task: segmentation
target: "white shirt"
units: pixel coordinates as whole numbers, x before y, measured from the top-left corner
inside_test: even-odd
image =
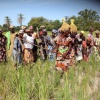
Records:
[[[34,39],[33,37],[29,36],[26,34],[23,35],[23,40],[25,48],[33,49]]]

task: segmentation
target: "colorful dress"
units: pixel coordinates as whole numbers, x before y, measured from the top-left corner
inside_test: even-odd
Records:
[[[18,65],[22,63],[22,46],[21,41],[17,36],[14,40],[13,53],[12,54],[13,60],[16,65]]]
[[[80,37],[77,39],[76,52],[76,62],[77,62],[83,59],[82,54],[82,39]]]
[[[88,56],[89,56],[88,52],[88,48],[86,42],[87,41],[82,41],[82,45],[83,49],[82,50],[83,60],[87,62],[88,62]]]
[[[3,35],[1,36],[0,37],[0,62],[5,61],[6,61],[6,48],[7,38]]]
[[[100,60],[100,38],[95,38],[94,41],[95,44],[94,49],[95,55],[98,60]]]
[[[70,60],[70,52],[67,51],[70,49],[69,46],[68,46],[71,41],[73,40],[69,37],[66,38],[66,37],[61,39],[62,40],[56,43],[60,43],[58,44],[58,51],[57,51],[57,55],[56,55],[57,57],[56,57],[56,69],[58,70],[59,69],[63,71],[67,71],[68,70],[68,68],[70,66],[70,62],[71,60]],[[64,53],[67,53],[65,58],[63,58],[63,55]],[[67,52],[68,52],[68,53]]]
[[[33,51],[34,38],[30,36],[29,36],[26,34],[24,34],[23,39],[24,44],[25,48],[23,52],[24,53],[23,57],[24,55],[24,62],[27,63],[25,64],[30,63],[34,61],[33,53],[32,49]]]

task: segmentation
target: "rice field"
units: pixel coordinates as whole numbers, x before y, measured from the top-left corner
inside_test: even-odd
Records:
[[[40,61],[40,58],[35,65],[34,63],[30,65],[26,66],[26,65],[19,66],[21,67],[17,69],[19,70],[14,69],[13,62],[9,62],[0,64],[0,100],[100,100],[100,62],[94,62],[94,60],[92,57],[91,59],[88,63],[81,61],[75,68],[71,67],[68,72],[67,74],[66,71],[63,75],[59,72],[55,70],[54,62],[47,61],[45,62]]]
[[[0,100],[100,100],[100,61],[96,61],[94,56],[93,56],[88,63],[81,61],[75,68],[71,67],[69,69],[68,73],[65,72],[62,76],[62,73],[56,70],[55,69],[55,62],[48,61],[48,60],[44,62],[39,59],[38,59],[37,63],[33,63],[28,65],[22,65],[16,70],[12,61],[9,58],[8,62],[4,63],[0,63]]]

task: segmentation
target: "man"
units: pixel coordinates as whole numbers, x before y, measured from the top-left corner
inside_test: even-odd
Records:
[[[0,28],[0,62],[5,61],[6,61],[6,48],[7,38],[2,34],[3,32]]]
[[[20,30],[18,34],[18,36],[17,34],[14,40],[13,52],[13,56],[14,66],[17,68],[22,62],[22,48],[23,42],[22,44],[23,34],[23,30]]]

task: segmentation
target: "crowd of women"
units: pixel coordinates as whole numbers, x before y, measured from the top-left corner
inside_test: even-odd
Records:
[[[76,66],[76,64],[82,60],[88,62],[91,56],[94,55],[95,55],[97,60],[100,60],[100,39],[99,35],[100,33],[98,30],[96,31],[95,32],[93,28],[90,28],[88,34],[84,34],[86,33],[82,30],[78,34],[76,24],[75,26],[74,21],[72,18],[70,26],[69,24],[68,24],[63,20],[62,26],[57,30],[54,29],[53,28],[51,36],[50,34],[49,36],[45,26],[40,26],[40,29],[37,28],[37,32],[34,32],[34,27],[32,26],[27,27],[23,26],[21,28],[17,34],[15,34],[13,26],[10,26],[9,31],[4,35],[3,36],[3,32],[0,28],[0,62],[9,60],[7,59],[11,57],[12,57],[15,65],[13,65],[17,67],[22,64],[29,64],[33,62],[36,62],[38,58],[39,58],[44,61],[48,60],[53,61],[55,60],[55,66],[57,70],[66,71],[72,66]],[[93,33],[94,31],[95,35],[94,37]]]

